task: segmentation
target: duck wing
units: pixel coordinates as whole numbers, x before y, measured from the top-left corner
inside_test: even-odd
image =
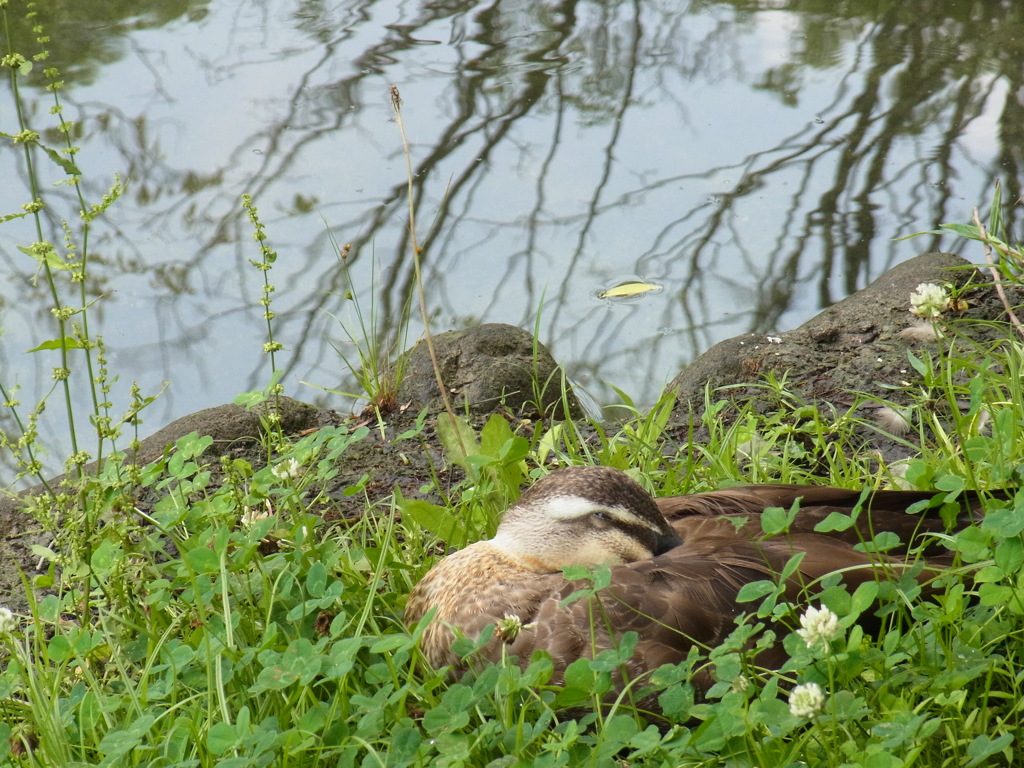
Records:
[[[799,511],[789,528],[790,533],[814,533],[853,545],[871,540],[881,531],[893,532],[899,537],[902,546],[894,552],[904,553],[914,540],[922,534],[946,533],[947,525],[936,504],[916,514],[908,514],[907,509],[917,503],[934,499],[941,494],[930,491],[879,490],[867,492],[823,486],[765,484],[736,487],[695,494],[656,498],[659,509],[673,525],[690,517],[730,517],[751,537],[760,539],[765,536],[761,523],[761,513],[768,507],[791,508],[795,502],[800,501]],[[961,529],[979,518],[981,503],[978,493],[967,492],[959,498],[960,508],[953,521],[953,529]],[[855,524],[841,530],[819,531],[820,526],[833,512],[851,516],[857,508]],[[993,496],[1007,498],[1006,491],[994,491]],[[933,546],[928,554],[941,553],[941,547]]]
[[[751,582],[776,578],[791,554],[778,549],[769,552],[738,532],[728,521],[693,518],[685,528],[684,544],[660,556],[610,568],[611,583],[598,593],[572,601],[571,596],[587,586],[586,582],[566,582],[536,602],[537,609],[521,632],[502,647],[495,645],[488,653],[489,660],[495,660],[503,654],[514,655],[525,661],[536,651],[548,652],[555,666],[555,683],[560,683],[566,667],[578,658],[593,658],[603,650],[618,647],[623,634],[636,631],[638,639],[633,655],[623,666],[632,680],[667,663],[678,663],[686,659],[692,647],[708,650],[718,645],[734,630],[736,619],[746,607],[736,601],[740,588]],[[694,682],[701,688],[711,684],[710,678]]]

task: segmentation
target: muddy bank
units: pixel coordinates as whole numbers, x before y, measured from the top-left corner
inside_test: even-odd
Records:
[[[947,283],[964,288],[962,317],[977,321],[1004,320],[1004,309],[982,275],[957,256],[931,252],[898,265],[863,290],[830,307],[800,327],[771,337],[750,333],[718,343],[684,369],[668,386],[679,397],[670,424],[670,435],[684,440],[690,422],[699,423],[707,389],[733,404],[719,414],[729,420],[746,402],[767,413],[774,405],[756,383],[765,373],[785,374],[789,392],[824,411],[845,411],[855,404],[869,421],[880,406],[861,395],[906,405],[911,400],[901,388],[917,376],[908,363],[907,352],[938,349],[933,335],[906,332],[916,321],[909,311],[909,296],[921,282]],[[386,499],[396,487],[407,497],[422,497],[421,487],[435,475],[453,486],[462,476],[447,464],[433,425],[443,405],[429,351],[422,341],[407,353],[406,377],[382,429],[373,413],[348,416],[282,397],[280,415],[284,433],[296,437],[326,425],[369,425],[370,434],[347,449],[317,511],[329,518],[361,514],[365,507],[362,496],[345,496],[344,491],[367,475],[365,492],[372,503]],[[541,419],[581,418],[581,410],[573,395],[562,405],[563,381],[557,361],[527,331],[502,324],[488,324],[434,336],[434,354],[454,410],[482,419],[497,411],[522,428]],[[193,432],[215,438],[204,457],[216,469],[221,456],[246,459],[256,470],[266,463],[260,440],[264,414],[233,404],[207,409],[175,421],[143,441],[138,458],[142,464],[157,458],[176,440]],[[49,544],[49,538],[23,510],[25,494],[0,499],[0,593],[11,596],[1,600],[16,610],[24,609],[19,568],[30,579],[39,572],[32,546]],[[877,451],[889,461],[909,455],[906,445],[868,428],[863,433],[864,449]],[[963,333],[980,342],[991,342],[1006,332],[1006,325],[979,322],[962,325]],[[424,407],[430,412],[417,438],[395,443],[395,437],[410,429]],[[1018,292],[1010,298],[1018,306],[1024,298]]]
[[[939,343],[927,324],[910,313],[910,297],[920,283],[950,284],[958,290],[964,303],[962,310],[946,312],[946,316],[964,321],[956,325],[964,355],[972,355],[971,345],[990,345],[1011,334],[1003,306],[991,284],[991,279],[958,256],[942,253],[926,253],[895,266],[862,290],[828,308],[796,329],[771,336],[750,333],[719,342],[687,367],[667,386],[680,398],[670,421],[677,436],[686,435],[685,427],[692,421],[698,425],[704,408],[706,387],[716,391],[716,397],[737,405],[719,412],[718,417],[728,421],[745,404],[752,404],[758,412],[767,413],[776,409],[776,401],[756,382],[771,374],[784,381],[787,392],[824,413],[851,413],[867,423],[860,431],[865,450],[876,451],[887,463],[910,456],[912,452],[902,441],[883,434],[879,429],[912,432],[918,420],[928,415],[902,409],[913,404],[913,395],[921,378],[911,366],[908,353],[921,357],[939,352]],[[906,424],[894,423],[891,411],[885,412],[883,400],[901,409]],[[1011,305],[1020,306],[1024,298],[1021,290],[1007,289]],[[704,434],[698,429],[695,439],[700,440]]]

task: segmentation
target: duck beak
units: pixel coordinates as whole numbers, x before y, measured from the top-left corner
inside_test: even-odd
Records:
[[[656,535],[654,553],[655,556],[663,554],[683,544],[682,538],[673,530],[670,528],[668,533],[664,533]]]

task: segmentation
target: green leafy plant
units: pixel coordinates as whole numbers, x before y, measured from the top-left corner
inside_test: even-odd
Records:
[[[863,439],[856,433],[860,421],[854,417],[856,405],[841,413],[824,404],[808,403],[790,390],[784,377],[769,371],[759,382],[743,387],[755,391],[754,398],[738,404],[727,399],[712,401],[710,391],[706,396],[701,424],[708,437],[702,444],[688,443],[685,473],[693,481],[707,477],[754,483],[773,482],[818,484],[827,482],[837,486],[862,485],[878,474],[877,462],[862,450]],[[725,412],[732,412],[728,420],[722,418]],[[679,467],[671,475],[682,474]]]
[[[126,188],[118,177],[98,202],[89,203],[75,159],[79,149],[72,142],[73,124],[64,119],[60,95],[64,85],[56,68],[44,64],[49,56],[45,31],[37,22],[33,3],[26,14],[33,26],[37,51],[29,57],[11,49],[10,21],[6,2],[0,11],[7,51],[0,60],[0,67],[7,71],[18,129],[13,133],[0,132],[0,138],[21,152],[26,172],[28,199],[20,212],[0,215],[0,224],[28,219],[36,240],[16,248],[37,263],[37,278],[44,282],[51,304],[50,312],[55,322],[55,337],[39,342],[30,352],[56,355],[51,390],[39,398],[25,419],[18,412],[21,404],[7,387],[0,387],[0,393],[17,426],[19,435],[0,434],[0,445],[10,451],[19,470],[18,478],[29,476],[44,482],[38,437],[38,417],[55,391],[61,393],[72,453],[65,463],[66,470],[82,478],[91,459],[99,467],[126,423],[137,423],[140,410],[151,401],[138,395],[128,413],[118,420],[113,414],[113,405],[109,400],[111,379],[107,370],[102,338],[89,328],[90,309],[99,298],[91,298],[88,291],[90,262],[89,237],[94,221],[107,212]],[[20,96],[21,82],[39,73],[36,66],[41,66],[42,81],[54,99],[50,113],[56,121],[55,134],[61,138],[59,147],[44,143],[40,131],[31,125]],[[69,187],[79,208],[61,221],[60,247],[50,237],[44,211],[51,207],[47,175],[55,168],[59,174],[56,183]],[[94,431],[95,445],[90,454],[80,430],[82,415],[75,412],[72,393],[74,386],[91,393],[91,408],[87,417]],[[76,217],[80,222],[75,230],[67,221]]]
[[[334,348],[361,389],[359,393],[345,392],[319,387],[327,391],[356,400],[367,400],[367,406],[381,418],[399,408],[397,394],[409,359],[402,352],[407,344],[412,295],[402,307],[397,318],[384,318],[379,314],[377,302],[372,298],[368,314],[363,310],[350,268],[350,245],[339,245],[329,232],[331,243],[340,258],[340,267],[349,288],[344,297],[355,318],[354,324],[342,317],[335,318],[346,336],[346,340]],[[371,281],[371,297],[376,295],[375,285]]]
[[[985,259],[985,269],[992,277],[994,287],[1004,307],[1007,317],[1018,334],[1024,335],[1024,326],[1018,318],[1015,310],[1005,291],[1005,284],[1020,286],[1024,275],[1024,251],[1019,243],[1014,243],[1005,228],[1003,215],[1002,186],[997,181],[989,209],[989,222],[987,227],[983,224],[977,208],[973,209],[972,224],[950,223],[941,225],[940,229],[913,234],[901,239],[927,234],[942,234],[948,230],[968,240],[982,243]]]

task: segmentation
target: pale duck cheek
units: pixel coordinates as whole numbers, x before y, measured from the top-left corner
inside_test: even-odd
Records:
[[[633,562],[640,560],[648,559],[654,556],[653,552],[634,539],[628,538],[623,541],[620,550],[620,563]]]
[[[579,544],[566,552],[562,565],[615,565],[626,562],[621,551],[610,549],[605,542],[590,540]]]

